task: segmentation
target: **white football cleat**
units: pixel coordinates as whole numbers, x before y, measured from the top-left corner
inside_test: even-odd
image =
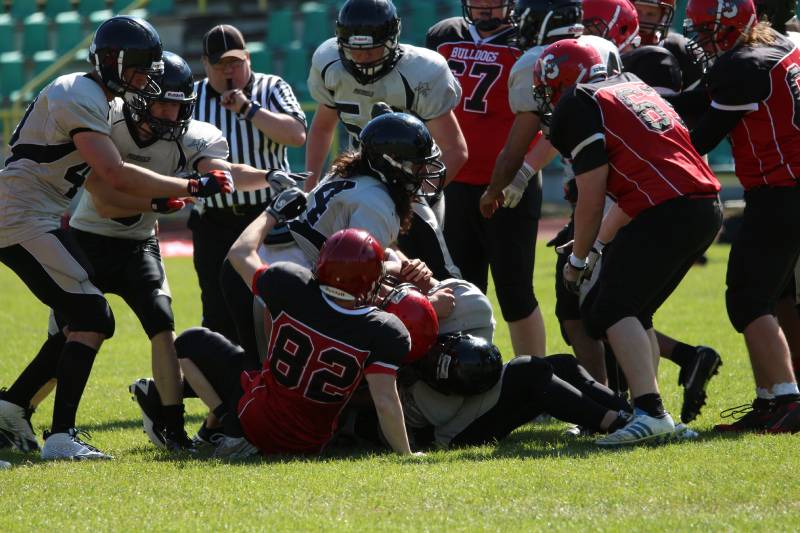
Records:
[[[672,441],[677,441],[694,440],[699,438],[699,433],[696,431],[690,428],[686,424],[682,423],[675,424],[675,429],[673,433],[668,439]]]
[[[39,445],[31,426],[26,417],[26,410],[22,407],[5,400],[0,400],[0,431],[11,441],[15,448],[23,452],[33,452],[39,450]]]
[[[0,470],[5,469],[10,469],[12,465],[8,462],[0,460]]]
[[[257,448],[250,443],[243,437],[231,437],[226,435],[218,444],[213,453],[213,457],[231,459],[240,459],[257,455],[259,452]]]
[[[668,412],[661,418],[652,417],[641,411],[636,410],[633,417],[629,423],[622,428],[610,434],[597,439],[595,443],[601,446],[619,446],[630,445],[648,442],[663,442],[669,439],[675,433],[675,424]]]
[[[87,438],[90,438],[88,433],[71,428],[68,432],[60,433],[45,433],[45,441],[41,453],[42,460],[57,460],[61,459],[84,460],[113,459],[113,457],[102,452],[81,440],[78,435],[83,435]]]

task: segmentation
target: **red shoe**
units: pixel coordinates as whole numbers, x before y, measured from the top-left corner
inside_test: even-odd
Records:
[[[767,430],[771,425],[774,419],[772,401],[757,398],[752,404],[746,404],[727,409],[720,414],[721,418],[733,418],[736,422],[715,425],[714,430],[718,432],[758,432]]]

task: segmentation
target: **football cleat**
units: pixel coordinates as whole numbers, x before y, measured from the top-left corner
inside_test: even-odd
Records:
[[[179,452],[196,453],[198,451],[193,440],[189,438],[185,430],[182,427],[177,430],[165,430],[163,434],[164,446],[168,451]]]
[[[218,446],[225,436],[221,427],[213,428],[208,428],[206,425],[206,421],[204,421],[193,439],[194,446],[197,448],[205,448]]]
[[[243,437],[233,437],[224,435],[223,438],[214,450],[213,457],[232,459],[240,459],[258,455],[258,449],[250,443]]]
[[[664,442],[668,441],[675,431],[675,425],[671,416],[667,413],[661,418],[652,417],[637,409],[635,410],[634,415],[630,422],[622,428],[598,439],[594,442],[600,446],[610,446],[608,447],[631,445],[649,442]]]
[[[67,432],[53,433],[45,432],[44,436],[45,441],[41,451],[41,458],[44,460],[58,460],[62,459],[81,460],[101,460],[113,459],[113,457],[102,452],[80,439],[81,436],[87,439],[91,438],[87,432],[71,428]]]
[[[0,433],[4,435],[6,439],[12,443],[14,447],[23,452],[34,452],[40,449],[38,442],[32,428],[30,421],[30,417],[33,411],[12,403],[5,400],[0,400]]]
[[[800,401],[792,401],[776,405],[773,411],[773,417],[770,424],[767,428],[767,432],[772,433],[797,433],[800,429]]]
[[[704,346],[698,346],[696,350],[697,356],[692,362],[680,371],[679,382],[684,388],[684,397],[681,412],[681,421],[687,423],[691,422],[699,415],[707,397],[706,391],[708,384],[713,376],[717,374],[722,363],[720,355],[714,349]]]
[[[668,437],[668,441],[679,441],[694,440],[699,438],[699,433],[696,431],[690,428],[684,423],[677,423],[675,427],[673,434]]]
[[[763,431],[768,428],[773,420],[773,401],[764,399],[758,398],[750,404],[745,404],[724,410],[720,413],[721,418],[732,418],[734,422],[723,424],[718,424],[714,426],[714,430],[718,432],[740,432]]]
[[[128,387],[133,399],[137,404],[141,410],[143,421],[143,430],[153,444],[158,448],[163,449],[167,448],[165,437],[165,428],[160,419],[161,408],[161,400],[153,379],[140,378]]]
[[[5,469],[10,469],[12,465],[8,462],[0,460],[0,470]]]

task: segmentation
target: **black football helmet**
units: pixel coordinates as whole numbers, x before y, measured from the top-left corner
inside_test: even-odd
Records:
[[[468,23],[474,25],[479,31],[491,32],[503,25],[512,23],[513,0],[495,0],[495,4],[488,6],[471,4],[471,0],[461,0],[463,17]],[[494,9],[503,9],[503,18],[478,18],[476,19],[472,17],[472,10],[481,11],[490,11]]]
[[[797,8],[797,0],[755,0],[755,5],[757,13],[759,19],[766,19],[776,31],[786,34],[786,24],[796,16]]]
[[[89,49],[89,60],[105,86],[114,96],[122,96],[126,93],[132,93],[147,98],[157,97],[160,92],[158,81],[163,72],[162,45],[158,32],[146,21],[137,17],[125,16],[116,16],[102,23],[95,33]],[[135,73],[146,75],[146,81],[143,87],[135,87],[129,81],[133,78],[129,73],[126,80],[125,71],[130,68],[135,69]]]
[[[526,50],[532,47],[547,44],[558,39],[579,37],[583,32],[583,13],[581,0],[518,0],[514,10],[513,19],[518,31],[518,45],[521,49]]]
[[[390,0],[347,0],[339,12],[336,23],[336,35],[340,58],[344,67],[360,84],[365,85],[373,83],[390,72],[400,57],[400,50],[398,41],[401,25],[395,6]],[[359,63],[353,60],[352,50],[374,49],[383,46],[383,54],[380,59],[369,63]]]
[[[382,114],[371,120],[360,133],[359,139],[362,156],[381,181],[394,188],[400,188],[410,195],[421,197],[435,197],[440,193],[444,183],[445,167],[441,159],[441,151],[434,141],[424,123],[410,114],[392,112]]]
[[[415,368],[420,378],[436,391],[446,394],[469,396],[485,392],[497,383],[502,374],[502,357],[497,347],[481,338],[461,333],[439,335],[437,342],[422,359],[415,363]]]
[[[173,141],[180,139],[185,133],[192,118],[194,108],[197,97],[194,87],[192,71],[184,59],[175,53],[166,50],[163,54],[164,71],[161,81],[161,93],[158,97],[151,99],[146,99],[136,95],[127,103],[132,109],[132,116],[136,119],[145,121],[155,136],[162,140]],[[152,116],[151,107],[152,102],[171,102],[180,104],[180,109],[176,121]]]

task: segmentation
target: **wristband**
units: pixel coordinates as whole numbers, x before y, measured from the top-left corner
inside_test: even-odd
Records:
[[[523,162],[523,164],[520,168],[518,172],[524,176],[527,181],[531,181],[530,180],[536,172],[536,170],[526,162]]]
[[[593,246],[593,247],[597,252],[598,253],[602,253],[606,245],[607,244],[599,240],[596,240]]]
[[[584,268],[586,264],[585,259],[581,259],[576,257],[572,252],[568,258],[569,264],[574,268],[580,270]]]
[[[257,102],[253,101],[251,101],[249,110],[244,118],[246,119],[244,120],[250,121],[259,109],[261,109],[261,105]]]

